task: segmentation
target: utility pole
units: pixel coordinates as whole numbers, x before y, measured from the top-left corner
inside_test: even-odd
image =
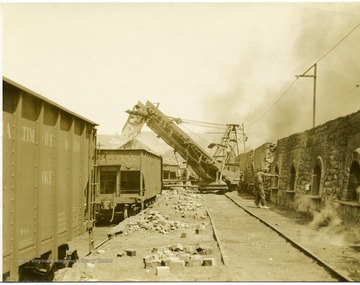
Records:
[[[245,134],[244,123],[243,123],[240,128],[240,129],[242,132],[243,137],[243,141],[244,153],[246,152],[245,143],[247,140],[247,138]]]
[[[316,87],[317,69],[317,63],[316,63],[313,65],[301,75],[294,75],[298,78],[301,77],[310,77],[314,78],[313,89],[313,128],[315,127],[316,111]],[[313,75],[307,75],[307,71],[308,72],[313,68],[314,68]]]

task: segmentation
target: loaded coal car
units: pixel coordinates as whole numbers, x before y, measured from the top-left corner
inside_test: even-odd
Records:
[[[240,183],[239,192],[253,193],[255,189],[255,184],[256,174],[257,170],[265,170],[274,174],[278,174],[274,168],[273,162],[275,154],[276,144],[268,142],[256,148],[245,153],[240,154],[239,160],[240,162],[240,168],[242,175]],[[270,193],[277,178],[271,177],[265,177],[264,182],[267,199],[269,199]]]
[[[67,242],[84,233],[86,229],[85,220],[85,212],[87,208],[89,187],[92,177],[92,168],[94,163],[96,139],[96,123],[82,117],[68,110],[32,91],[6,78],[3,78],[3,230],[3,281],[29,281],[52,280],[54,271],[66,257],[68,248]]]
[[[125,219],[130,216],[137,213],[141,210],[146,208],[156,200],[156,196],[162,192],[162,157],[143,149],[98,149],[97,154],[97,180],[99,184],[96,190],[96,194],[95,205],[97,221],[111,222],[115,219]]]

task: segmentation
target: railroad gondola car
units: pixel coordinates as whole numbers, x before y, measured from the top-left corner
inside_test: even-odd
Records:
[[[123,219],[145,208],[155,201],[156,195],[161,193],[162,189],[162,157],[143,149],[99,149],[97,152],[97,181],[99,181],[99,186],[96,191],[96,214],[98,222],[102,220],[106,222],[113,221],[114,219]]]
[[[239,184],[238,192],[244,192],[249,194],[253,194],[255,190],[255,186],[256,174],[258,170],[265,169],[270,172],[274,174],[278,174],[278,168],[274,169],[273,162],[275,153],[276,145],[272,143],[268,142],[256,148],[245,153],[239,154],[240,168],[242,175]],[[271,200],[271,192],[277,190],[278,178],[274,177],[264,177],[264,181],[266,200]]]
[[[181,184],[182,186],[181,174],[181,170],[179,165],[175,164],[168,163],[164,163],[163,166],[163,187],[164,189],[168,189],[172,187],[173,186],[177,186]]]
[[[91,187],[96,140],[96,128],[97,124],[74,113],[38,94],[6,78],[3,78],[3,232],[3,280],[10,281],[24,280],[25,275],[38,276],[32,278],[50,281],[57,264],[65,257],[68,241],[85,232],[85,211],[89,209],[89,198],[88,194]]]

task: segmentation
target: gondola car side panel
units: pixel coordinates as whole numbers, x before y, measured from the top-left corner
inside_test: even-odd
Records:
[[[2,203],[3,209],[2,213],[3,215],[3,235],[2,239],[3,249],[3,271],[9,271],[11,264],[11,257],[13,257],[15,252],[14,249],[15,240],[16,236],[11,233],[16,233],[15,224],[15,165],[15,161],[17,153],[15,150],[15,138],[17,130],[17,121],[19,117],[16,111],[20,102],[20,95],[17,89],[13,88],[11,85],[4,82],[3,85],[3,190],[2,194],[3,204]],[[10,236],[14,236],[11,240]]]
[[[54,228],[54,212],[53,210],[55,205],[54,192],[55,176],[54,178],[55,168],[55,137],[56,133],[55,129],[58,116],[57,110],[48,104],[44,104],[41,113],[40,121],[43,121],[39,125],[40,133],[39,142],[41,150],[38,154],[40,158],[39,165],[39,170],[38,174],[40,177],[38,178],[39,182],[38,213],[38,225],[37,244],[41,244],[37,249],[37,254],[51,250],[51,246]]]
[[[28,267],[28,262],[34,259],[44,257],[57,259],[59,247],[85,231],[84,221],[85,199],[92,171],[90,161],[94,156],[94,144],[96,133],[95,129],[96,124],[74,113],[10,80],[3,78],[3,220],[3,279],[11,281],[18,281],[24,264]]]

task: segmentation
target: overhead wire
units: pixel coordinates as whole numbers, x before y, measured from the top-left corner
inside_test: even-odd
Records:
[[[264,112],[260,117],[251,123],[246,125],[246,127],[250,126],[255,123],[259,121],[261,119],[278,103],[285,95],[294,84],[297,80],[299,78],[296,78],[285,91],[275,102],[271,107]],[[339,45],[355,30],[360,26],[360,23],[359,23],[349,32],[332,48],[321,57],[317,60],[315,64],[320,62],[323,59],[329,54]]]
[[[321,110],[322,110],[326,108],[329,104],[339,99],[339,98],[343,98],[352,94],[357,89],[360,91],[360,88],[358,88],[360,86],[357,86],[344,92],[341,92],[342,95],[336,97],[331,100],[329,100],[323,103],[316,109]],[[305,115],[311,114],[312,111],[310,110],[308,111],[298,111],[298,113],[299,117],[303,118],[304,117],[305,119]],[[359,108],[360,110],[360,107]]]
[[[276,105],[285,95],[295,83],[298,79],[299,78],[296,78],[285,91],[275,102],[272,106],[265,111],[260,117],[251,123],[244,126],[247,127],[255,123],[261,119]]]
[[[335,46],[326,53],[317,61],[315,62],[317,63],[321,61],[323,59],[331,52],[340,44],[356,29],[360,26],[360,23],[358,23],[354,28],[339,41]]]
[[[223,124],[207,122],[193,120],[187,119],[181,119],[183,123],[187,123],[203,127],[209,127],[217,129],[222,129],[227,127],[226,124]],[[281,95],[263,114],[254,121],[244,126],[248,127],[254,124],[260,120],[275,107],[278,103],[288,92],[298,79],[298,76]],[[338,46],[355,30],[360,26],[360,23],[359,23],[349,32],[333,47],[315,62],[318,63],[322,60],[328,55]],[[188,128],[182,125],[183,127],[203,140],[209,143],[207,140],[201,137],[197,134]],[[353,91],[352,89],[351,92]]]
[[[360,89],[358,85],[357,85],[353,88],[348,90],[343,93],[342,94],[342,95],[336,97],[331,100],[327,101],[321,104],[320,108],[324,108],[325,107],[330,103],[337,100],[342,97],[343,99],[346,95],[347,96],[352,93],[353,93],[354,90],[358,90]]]

